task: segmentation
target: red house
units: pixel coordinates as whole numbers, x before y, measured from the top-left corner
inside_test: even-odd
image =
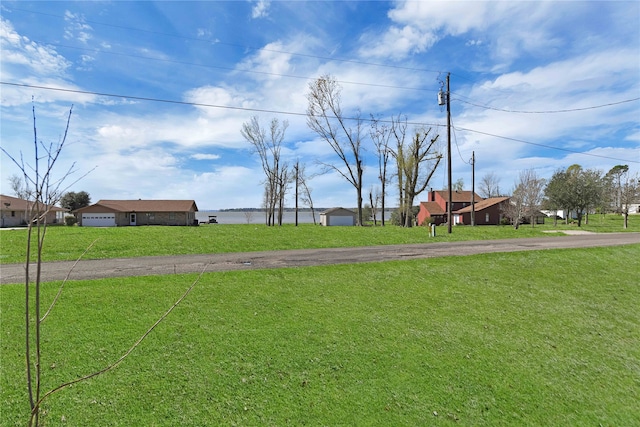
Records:
[[[431,222],[437,225],[447,222],[448,190],[438,190],[440,191],[429,190],[426,202],[421,202],[417,220],[418,225],[422,225],[427,218],[431,218]],[[480,196],[470,191],[452,191],[452,212],[456,211],[471,205],[472,195],[476,204],[484,200]]]
[[[482,200],[474,204],[475,216],[475,225],[499,225],[503,217],[502,211],[504,205],[509,203],[510,197],[495,197]],[[453,223],[456,225],[471,225],[471,214],[472,206],[468,206],[453,212]]]

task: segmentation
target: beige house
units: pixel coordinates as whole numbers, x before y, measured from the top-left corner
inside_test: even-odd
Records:
[[[33,201],[23,199],[4,195],[0,195],[0,227],[7,227],[26,226],[30,220],[36,220],[35,213],[31,211],[34,206]],[[40,219],[48,224],[62,223],[64,219],[65,209],[55,206],[44,205],[40,209],[41,212],[45,213]]]
[[[121,226],[162,225],[168,226],[173,225],[197,225],[195,214],[198,210],[195,200],[101,200],[94,204],[74,211],[80,226],[106,227]]]
[[[339,207],[336,207],[325,211],[320,213],[320,224],[324,226],[356,226],[356,213],[351,210]]]

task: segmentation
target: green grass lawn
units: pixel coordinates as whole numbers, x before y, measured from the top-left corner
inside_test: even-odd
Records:
[[[188,297],[116,370],[57,393],[45,403],[45,425],[91,426],[348,425],[625,426],[640,425],[640,244],[621,247],[540,251],[351,265],[206,274]],[[69,282],[57,307],[43,325],[44,389],[101,368],[118,357],[192,284],[195,275],[184,275]],[[1,328],[1,425],[26,425],[28,409],[23,359],[23,288],[17,284],[0,286]],[[44,299],[50,300],[58,288],[56,283],[44,284]],[[185,233],[214,233],[201,227],[181,229]],[[279,229],[262,228],[258,233],[276,236]],[[92,230],[107,233],[119,230]]]
[[[205,225],[198,227],[134,227],[100,228],[55,226],[47,229],[44,257],[45,261],[76,260],[94,240],[94,245],[84,258],[95,259],[161,255],[239,252],[271,250],[379,245],[524,237],[553,236],[544,230],[578,229],[576,225],[558,224],[555,228],[549,220],[546,225],[523,225],[517,230],[509,226],[458,226],[453,228],[452,234],[448,234],[446,226],[437,227],[437,237],[430,239],[427,227],[404,228],[395,226],[375,227],[326,227],[302,224],[297,227],[290,224],[279,227],[269,227],[262,225]],[[11,263],[24,262],[26,237],[26,230],[1,230],[0,235],[0,263]],[[588,225],[583,225],[582,230],[601,232],[622,232],[622,218],[616,215],[600,216],[592,215]],[[630,216],[630,226],[626,231],[640,231],[640,215]]]

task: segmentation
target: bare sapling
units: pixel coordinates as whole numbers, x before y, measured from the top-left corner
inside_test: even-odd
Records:
[[[42,315],[41,282],[44,244],[50,213],[68,187],[63,187],[76,171],[74,162],[60,177],[55,175],[55,167],[59,160],[67,139],[73,106],[69,111],[63,136],[57,144],[46,145],[37,139],[35,105],[33,111],[34,152],[32,164],[25,163],[21,152],[18,160],[1,146],[0,149],[21,171],[25,186],[23,194],[30,203],[26,218],[27,228],[24,287],[25,291],[25,345],[26,381],[30,411],[27,426],[32,427],[39,427],[42,406],[45,399],[52,394],[74,384],[100,375],[113,369],[138,347],[143,340],[154,330],[193,289],[200,280],[208,265],[204,266],[201,273],[180,297],[122,356],[113,363],[100,370],[59,385],[45,392],[42,388],[42,324],[49,316],[62,293],[64,285],[68,280],[73,269],[95,243],[90,244],[72,266],[48,308]],[[89,173],[89,171],[78,179],[74,180],[70,185],[74,184]]]

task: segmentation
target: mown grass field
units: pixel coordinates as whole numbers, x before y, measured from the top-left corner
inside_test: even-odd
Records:
[[[640,337],[639,244],[626,247],[547,251],[310,268],[206,274],[183,303],[116,370],[53,395],[44,406],[45,425],[119,426],[293,425],[640,425]],[[86,258],[96,258],[329,247],[546,236],[545,230],[576,229],[575,225],[504,227],[455,227],[451,236],[440,226],[437,238],[429,238],[427,228],[369,227],[322,227],[305,224],[300,226],[227,225],[192,227],[131,227],[104,229],[54,226],[48,229],[45,260],[75,259],[95,240]],[[70,282],[43,329],[44,390],[101,368],[118,358],[184,291],[197,276],[185,275]],[[28,413],[24,361],[24,291],[21,285],[0,286],[0,425],[25,425]],[[1,230],[1,262],[23,262],[26,230]],[[593,217],[583,230],[601,232],[623,231],[620,217]],[[57,291],[59,283],[44,284],[44,307]],[[629,231],[640,231],[640,217],[631,217]]]
[[[46,402],[44,420],[47,426],[91,426],[350,425],[623,426],[640,425],[640,244],[621,247],[528,252],[337,266],[205,274],[185,301],[114,371],[56,393]],[[194,275],[69,282],[61,299],[43,327],[43,390],[101,368],[118,358],[194,281]],[[23,287],[18,285],[0,286],[1,332],[1,425],[25,426],[28,412],[23,355]],[[56,294],[58,283],[44,284],[45,304]]]
[[[566,225],[559,223],[555,227],[549,219],[545,225],[523,225],[517,230],[509,226],[458,226],[453,228],[452,234],[448,234],[446,226],[437,227],[437,236],[430,239],[427,227],[404,228],[395,226],[375,227],[326,227],[304,224],[297,226],[287,224],[281,227],[269,227],[262,225],[203,225],[199,227],[135,227],[101,228],[56,226],[47,228],[44,261],[75,260],[93,243],[84,259],[95,259],[146,256],[233,252],[313,248],[341,247],[489,239],[549,236],[554,235],[543,231],[570,229],[577,230],[577,225]],[[0,230],[0,263],[13,263],[24,262],[26,243],[26,229],[14,230]],[[622,217],[614,215],[601,216],[592,215],[588,225],[581,226],[580,230],[602,232],[623,232]],[[640,231],[640,215],[630,216],[628,231]]]

